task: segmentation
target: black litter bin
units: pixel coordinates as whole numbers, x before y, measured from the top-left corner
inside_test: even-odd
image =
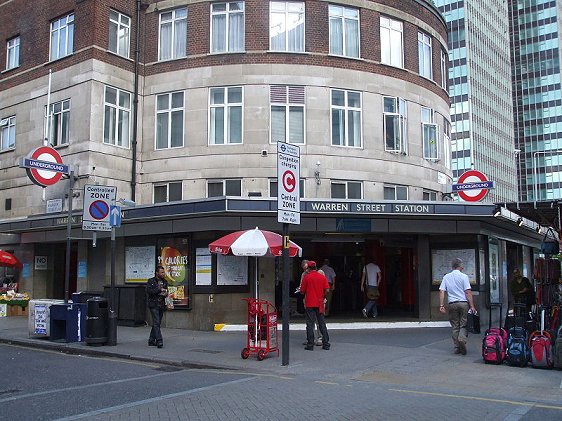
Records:
[[[108,339],[108,300],[102,297],[93,297],[87,300],[86,336],[85,340],[88,345],[103,345],[107,343]]]

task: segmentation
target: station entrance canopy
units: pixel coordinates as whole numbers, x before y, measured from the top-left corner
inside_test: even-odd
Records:
[[[560,208],[562,202],[558,200],[554,200],[552,201],[521,202],[505,203],[497,203],[497,206],[502,206],[506,208],[510,211],[520,216],[535,222],[540,225],[546,227],[554,227],[558,233],[561,229],[560,220]]]

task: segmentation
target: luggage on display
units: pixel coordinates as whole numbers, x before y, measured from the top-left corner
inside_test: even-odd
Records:
[[[526,322],[529,318],[527,313],[526,315],[526,304],[515,303],[514,305],[513,314],[509,314],[509,308],[507,314],[506,312],[506,317],[504,327],[505,330],[508,331],[513,327],[525,327]]]
[[[528,333],[525,328],[516,326],[509,329],[508,334],[506,354],[506,359],[509,365],[522,367],[526,366],[531,357],[529,345],[528,343],[529,337]]]
[[[550,368],[553,366],[552,349],[552,341],[551,334],[547,331],[544,330],[545,308],[541,312],[541,330],[536,331],[531,333],[529,339],[529,344],[531,352],[531,365],[536,368]]]
[[[507,332],[501,327],[502,309],[502,304],[491,304],[489,316],[489,327],[485,332],[482,344],[482,356],[485,362],[489,364],[502,364],[506,356]],[[500,318],[499,323],[499,327],[492,327],[492,311],[494,307],[499,307]]]

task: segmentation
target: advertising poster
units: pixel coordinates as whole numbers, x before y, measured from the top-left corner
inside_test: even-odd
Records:
[[[171,238],[159,240],[158,245],[158,250],[157,265],[163,266],[165,271],[165,276],[168,283],[168,289],[169,295],[173,300],[174,308],[179,307],[189,307],[189,293],[188,289],[189,283],[189,242],[187,238]]]
[[[212,261],[211,254],[208,248],[196,248],[196,276],[195,285],[203,285],[210,286],[212,283]]]

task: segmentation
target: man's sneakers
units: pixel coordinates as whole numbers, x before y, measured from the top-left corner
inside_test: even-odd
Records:
[[[368,317],[367,312],[365,308],[363,308],[362,311],[363,317],[366,318]]]
[[[307,344],[304,349],[309,351],[313,351],[314,349],[314,345]]]
[[[157,346],[157,342],[155,340],[149,339],[148,342],[148,346]]]
[[[466,343],[466,342],[459,341],[459,351],[461,355],[465,355],[467,354]]]

